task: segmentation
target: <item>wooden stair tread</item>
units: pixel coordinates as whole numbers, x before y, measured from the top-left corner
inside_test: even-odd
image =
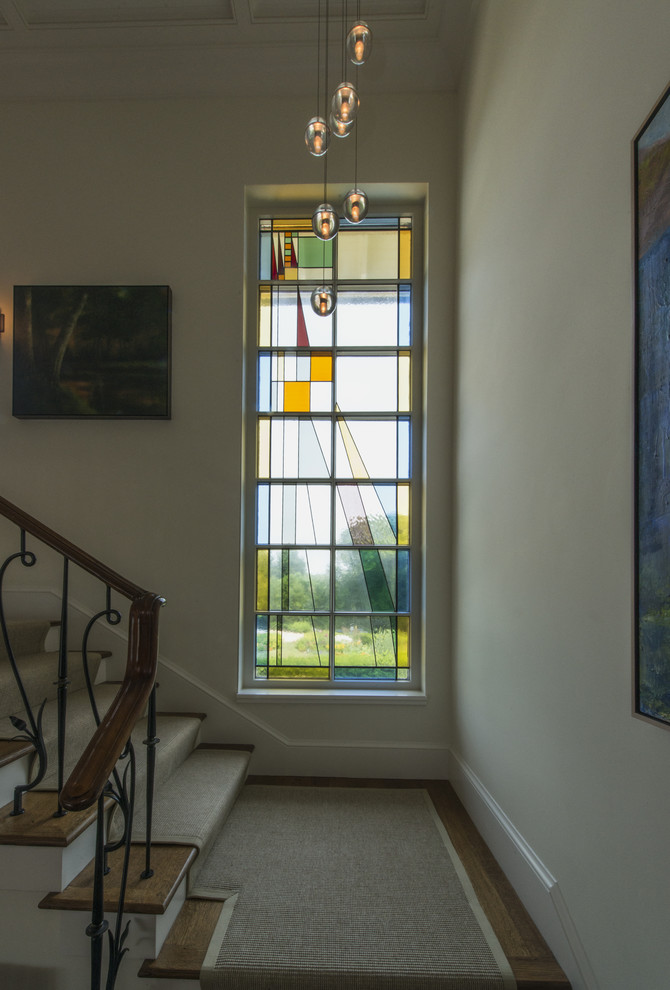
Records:
[[[156,845],[152,847],[151,864],[155,875],[146,879],[140,878],[145,866],[145,849],[143,844],[132,844],[131,848],[125,902],[125,911],[131,913],[160,915],[165,912],[173,896],[197,855],[197,850],[194,846],[178,845]],[[92,907],[94,862],[92,860],[64,891],[49,893],[39,904],[39,908],[48,909],[90,911]],[[110,872],[105,876],[105,911],[115,912],[119,896],[124,850],[120,849],[109,855]]]
[[[55,791],[32,791],[24,794],[23,800],[24,813],[18,816],[12,816],[13,802],[0,809],[0,845],[20,845],[66,847],[96,820],[97,806],[78,812],[69,812],[61,817],[53,817],[58,807],[57,795]]]
[[[199,980],[201,968],[223,906],[223,901],[189,898],[185,902],[156,960],[145,960],[138,973],[139,977],[144,977]]]
[[[23,739],[0,739],[0,768],[9,764],[23,757],[34,753],[34,746],[29,740]]]

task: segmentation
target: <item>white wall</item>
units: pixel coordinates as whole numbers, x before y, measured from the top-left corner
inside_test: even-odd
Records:
[[[453,722],[456,763],[465,767],[499,805],[560,885],[568,919],[575,923],[584,950],[580,968],[565,956],[576,985],[612,990],[664,990],[668,985],[670,733],[631,717],[632,610],[633,328],[631,225],[631,140],[670,79],[670,6],[666,0],[492,0],[482,10],[469,83],[464,87],[460,259],[456,625]]]
[[[311,111],[309,93],[302,108],[272,111],[270,98],[178,101],[0,103],[0,173],[1,177],[0,302],[9,329],[0,340],[0,493],[137,583],[165,595],[168,601],[161,620],[161,704],[209,711],[208,738],[257,742],[256,772],[427,775],[444,774],[447,739],[445,712],[448,683],[448,501],[450,408],[449,361],[452,341],[456,102],[452,96],[368,97],[361,82],[359,177],[362,182],[418,182],[430,184],[429,255],[433,289],[429,297],[428,472],[427,520],[432,534],[427,564],[427,705],[236,704],[237,681],[244,205],[244,184],[321,183],[322,167],[304,149],[303,130]],[[78,284],[168,283],[173,289],[173,419],[168,422],[20,421],[11,417],[12,285],[33,283]],[[328,169],[332,182],[353,180],[353,147],[345,145]],[[399,120],[404,124],[402,141],[392,136]],[[184,669],[198,684],[187,683],[175,670]]]

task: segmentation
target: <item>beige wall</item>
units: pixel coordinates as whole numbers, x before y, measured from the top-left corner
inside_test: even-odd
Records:
[[[631,244],[631,140],[670,78],[670,7],[665,0],[492,0],[482,10],[471,76],[464,92],[460,260],[456,642],[453,689],[454,752],[508,816],[558,883],[584,950],[581,973],[573,967],[574,984],[610,990],[667,988],[670,857],[668,850],[670,733],[631,717],[633,314]]]
[[[28,103],[0,104],[0,174],[3,178],[0,250],[0,302],[9,330],[0,341],[0,492],[137,583],[166,595],[169,604],[162,615],[162,705],[208,711],[207,736],[257,742],[256,772],[439,775],[444,772],[447,741],[448,636],[448,551],[449,507],[444,496],[449,477],[450,346],[452,341],[456,102],[453,97],[423,96],[365,99],[362,83],[359,176],[362,181],[429,183],[430,212],[428,228],[431,288],[428,306],[428,454],[427,518],[432,536],[427,561],[427,704],[237,704],[237,684],[242,352],[245,184],[321,183],[323,169],[305,152],[302,131],[311,111],[309,104],[286,113],[270,113],[269,100],[240,99],[189,101]],[[12,284],[169,283],[173,291],[173,419],[169,422],[18,421],[11,416]],[[344,144],[330,164],[329,179],[342,182],[353,180],[352,147]],[[402,141],[391,136],[400,119],[404,124]]]

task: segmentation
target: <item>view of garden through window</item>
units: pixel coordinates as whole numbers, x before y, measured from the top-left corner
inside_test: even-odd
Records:
[[[412,470],[412,219],[398,216],[371,220],[344,229],[330,242],[314,236],[310,219],[261,219],[259,230],[259,268],[256,353],[255,506],[255,679],[267,684],[369,682],[408,682],[411,668]],[[330,316],[316,315],[309,300],[313,289],[323,283],[337,286],[337,306]]]

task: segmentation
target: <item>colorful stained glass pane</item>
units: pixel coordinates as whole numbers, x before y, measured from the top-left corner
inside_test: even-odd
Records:
[[[338,237],[338,277],[343,280],[352,279],[398,279],[398,229],[387,229],[385,230],[356,230],[352,231],[340,230]]]
[[[328,611],[330,595],[330,550],[298,549],[257,549],[257,598],[259,610],[269,609],[274,611],[289,610],[294,612],[315,611]],[[261,587],[267,573],[267,596]]]
[[[398,277],[402,279],[409,279],[411,276],[411,230],[402,228],[399,232],[399,241],[398,250],[399,254],[398,263]]]
[[[340,545],[394,545],[398,542],[396,535],[398,508],[398,485],[337,485],[336,524],[336,542]]]
[[[410,424],[408,419],[357,419],[340,417],[336,422],[335,445],[335,473],[337,478],[409,478],[409,438]]]
[[[259,290],[258,340],[260,347],[327,347],[332,345],[332,316],[321,317],[314,313],[310,302],[311,288],[305,288],[295,285],[260,285]]]
[[[403,679],[406,671],[400,672],[398,668],[406,666],[399,652],[399,638],[397,625],[406,621],[404,617],[384,616],[363,616],[354,615],[337,618],[335,623],[334,648],[334,675],[336,679],[390,680]]]
[[[310,411],[310,388],[308,382],[286,382],[284,386],[284,395],[283,410],[287,412],[306,412]]]
[[[411,285],[402,285],[398,287],[398,344],[401,346],[410,346],[412,341],[411,318]]]
[[[327,545],[330,541],[330,486],[321,484],[259,484],[258,489],[257,522],[257,544],[278,544]]]
[[[374,356],[341,356],[336,359],[336,404],[343,411],[394,411],[398,411],[398,357],[394,355],[376,355]]]
[[[407,551],[361,549],[357,550],[336,550],[335,555],[335,610],[339,612],[383,612],[406,611],[409,598]]]
[[[401,343],[407,345],[408,340],[398,338],[401,331],[399,304],[399,287],[370,286],[351,289],[343,289],[338,293],[337,314],[337,344],[342,347],[394,347]],[[404,326],[401,333],[404,339],[407,335],[407,330]],[[402,317],[406,318],[405,310]]]
[[[328,616],[308,615],[298,617],[266,614],[257,616],[255,652],[256,656],[256,677],[271,680],[304,679],[328,679],[330,675],[329,660],[330,620]]]
[[[329,420],[259,417],[258,428],[258,478],[328,478],[331,473],[331,425]]]
[[[310,218],[261,221],[258,307],[256,569],[256,676],[267,681],[328,680],[400,681],[409,679],[410,535],[410,487],[412,296],[408,281],[411,273],[411,218],[386,217],[341,230],[338,239],[325,243],[313,235]],[[312,286],[332,279],[336,269],[340,281],[335,315],[322,319],[310,308]]]

